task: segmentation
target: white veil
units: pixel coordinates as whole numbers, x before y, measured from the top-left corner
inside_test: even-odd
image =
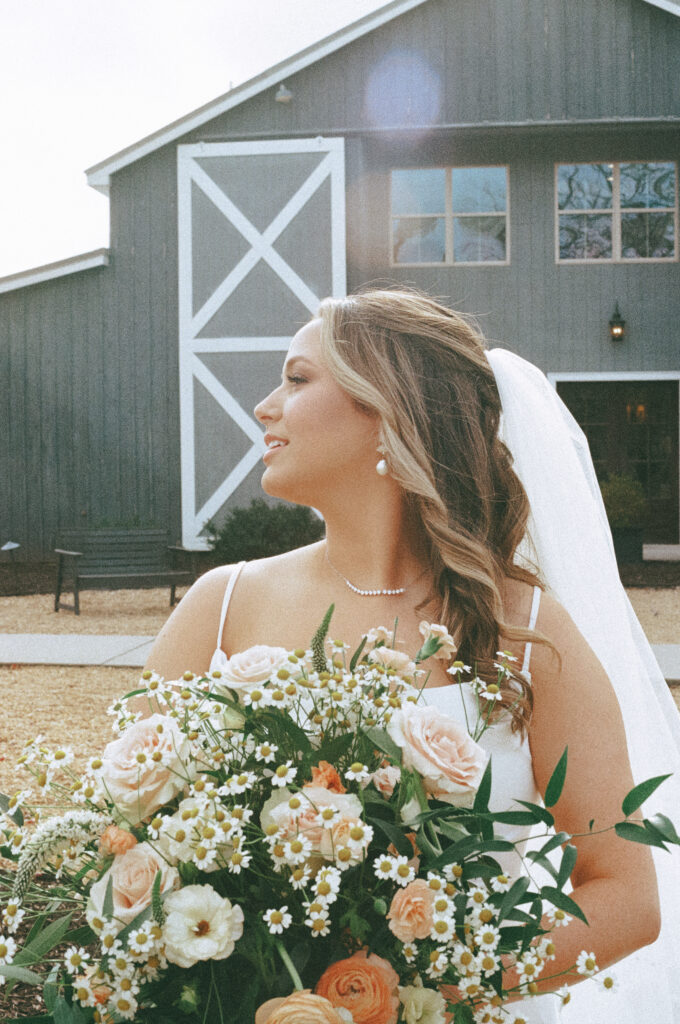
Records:
[[[585,435],[542,372],[535,366],[505,349],[487,351],[502,403],[500,435],[513,456],[514,468],[526,491],[531,509],[525,554],[537,567],[549,590],[567,610],[605,668],[617,694],[623,716],[634,782],[673,771],[674,775],[650,797],[646,813],[662,812],[676,821],[680,815],[680,718],[661,672],[620,581],[609,527]],[[616,993],[604,993],[590,980],[573,987],[571,1000],[563,1012],[563,1024],[640,1024],[651,1020],[664,1024],[680,1024],[680,971],[673,935],[680,935],[680,855],[676,846],[669,852],[654,850],[662,911],[662,929],[658,941],[632,955],[614,969],[620,985]]]

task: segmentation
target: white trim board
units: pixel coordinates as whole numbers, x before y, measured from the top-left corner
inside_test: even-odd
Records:
[[[0,278],[0,294],[37,284],[63,276],[102,266],[109,265],[109,249],[101,249],[39,267],[20,272]]]
[[[548,379],[553,385],[563,381],[585,382],[590,381],[598,382],[636,380],[680,380],[680,371],[636,371],[558,371],[545,373]]]
[[[88,184],[107,195],[111,174],[168,144],[264,91],[281,83],[291,76],[423,3],[428,0],[394,0],[384,6],[314,44],[177,120],[86,170]],[[644,0],[642,1],[680,17],[680,3],[675,0]]]

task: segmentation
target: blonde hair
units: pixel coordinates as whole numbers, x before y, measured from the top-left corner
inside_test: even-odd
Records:
[[[325,299],[320,308],[322,353],[337,383],[363,408],[379,414],[381,439],[392,476],[405,491],[408,507],[427,537],[435,587],[417,609],[436,599],[442,620],[459,644],[458,658],[477,669],[479,676],[495,683],[497,654],[502,639],[545,641],[538,633],[505,622],[501,589],[507,578],[540,585],[537,575],[516,562],[516,550],[525,533],[529,510],[528,498],[513,468],[510,453],[498,436],[501,404],[482,335],[470,319],[416,290],[366,290],[343,299]],[[531,715],[532,693],[522,674],[515,672],[499,703],[511,711],[513,729],[525,730]]]

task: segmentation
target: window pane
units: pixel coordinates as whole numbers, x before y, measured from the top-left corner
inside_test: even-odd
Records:
[[[675,206],[675,165],[671,163],[631,163],[620,165],[621,207],[646,208],[671,207]]]
[[[393,221],[393,263],[432,263],[445,261],[445,231],[443,218],[410,218]]]
[[[504,262],[506,258],[506,217],[456,217],[454,221],[454,261],[459,262]]]
[[[674,233],[674,213],[625,213],[621,215],[622,259],[650,259],[673,258],[675,253]]]
[[[561,215],[559,222],[559,256],[560,260],[581,259],[612,259],[612,217],[605,215]]]
[[[408,214],[443,214],[445,210],[445,184],[446,176],[444,168],[428,168],[430,169],[392,170],[392,211],[393,215]]]
[[[559,165],[558,170],[558,209],[612,209],[613,164],[578,164],[576,165]]]
[[[452,169],[453,212],[458,213],[486,213],[495,211],[506,212],[506,197],[507,179],[505,167],[468,167]]]

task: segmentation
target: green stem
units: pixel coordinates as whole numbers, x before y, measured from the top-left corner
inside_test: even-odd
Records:
[[[276,948],[293,981],[294,987],[297,991],[302,991],[303,987],[300,977],[289,955],[282,942],[278,938],[275,942]]]

